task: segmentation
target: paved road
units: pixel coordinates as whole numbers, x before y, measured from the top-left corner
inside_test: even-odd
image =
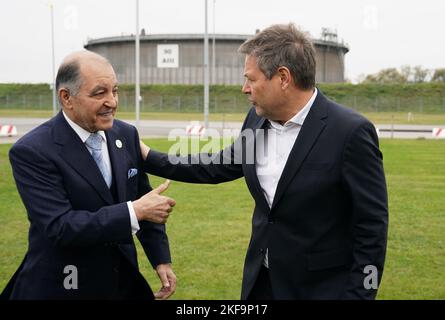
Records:
[[[140,136],[145,138],[154,137],[167,137],[171,135],[177,136],[186,135],[185,128],[191,123],[187,121],[145,120],[141,120],[139,124],[139,130]],[[417,139],[432,139],[432,129],[439,126],[425,125],[377,125],[378,131],[381,138]],[[0,137],[0,143],[13,143],[20,137],[48,119],[42,118],[0,118],[0,125],[4,125],[11,124],[17,126],[18,136],[14,137]],[[234,135],[238,134],[242,124],[241,122],[222,122],[210,122],[209,127],[213,129],[208,131],[210,136]],[[136,121],[126,121],[134,125]]]

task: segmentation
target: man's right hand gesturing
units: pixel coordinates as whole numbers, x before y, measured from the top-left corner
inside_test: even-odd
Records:
[[[172,210],[176,203],[174,199],[164,196],[160,194],[165,191],[169,186],[171,180],[166,180],[166,181],[150,192],[146,194],[137,200],[133,201],[133,206],[138,222],[143,220],[161,224],[165,224]]]

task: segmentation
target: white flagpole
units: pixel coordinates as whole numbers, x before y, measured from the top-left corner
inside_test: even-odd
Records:
[[[136,124],[136,128],[138,128],[139,130],[140,111],[140,52],[139,29],[139,0],[136,0],[136,22],[135,45],[135,102]]]
[[[209,54],[208,31],[208,0],[205,0],[205,25],[204,48],[204,119],[206,131],[209,126],[209,90]]]

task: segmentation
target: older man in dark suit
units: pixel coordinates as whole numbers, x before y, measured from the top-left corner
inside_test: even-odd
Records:
[[[141,144],[147,172],[172,179],[197,183],[218,183],[233,180],[243,176],[255,202],[252,224],[252,233],[245,261],[241,297],[245,299],[374,299],[383,273],[387,238],[388,216],[386,184],[381,153],[378,146],[378,138],[374,126],[362,116],[327,99],[315,86],[315,50],[308,36],[291,24],[270,26],[241,45],[240,52],[246,54],[243,91],[253,105],[244,122],[240,136],[234,144],[218,154],[182,157],[156,152]]]
[[[118,103],[118,87],[115,72],[106,59],[91,52],[83,51],[72,54],[65,59],[59,69],[56,82],[59,100],[63,110],[56,116],[21,138],[10,150],[10,159],[17,187],[27,211],[30,223],[28,251],[24,260],[3,293],[3,298],[24,299],[154,299],[153,292],[139,271],[133,234],[136,234],[152,265],[156,270],[162,282],[162,289],[154,295],[161,299],[167,298],[175,291],[176,278],[172,270],[169,246],[164,224],[175,203],[173,199],[160,195],[168,186],[168,181],[152,191],[145,173],[141,170],[142,162],[138,133],[134,127],[114,118]]]

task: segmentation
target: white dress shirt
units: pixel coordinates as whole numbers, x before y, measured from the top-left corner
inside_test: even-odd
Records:
[[[92,155],[92,149],[86,145],[85,142],[87,140],[91,133],[84,129],[74,122],[62,111],[63,115],[70,126],[76,133],[89,151]],[[101,151],[102,153],[102,158],[104,162],[106,168],[112,176],[111,162],[110,159],[107,145],[107,141],[106,136],[104,131],[99,131],[97,132],[102,138],[102,147]],[[127,205],[129,212],[132,231],[132,234],[134,234],[140,229],[134,209],[132,202],[128,200]]]
[[[264,135],[258,135],[256,145],[257,149],[256,154],[256,173],[265,197],[269,206],[272,206],[277,186],[282,174],[288,158],[298,136],[301,128],[310,110],[317,95],[317,89],[315,89],[313,95],[304,107],[292,118],[282,125],[277,122],[269,120],[268,127]],[[263,264],[265,267],[269,268],[268,259],[268,250],[267,248]]]

